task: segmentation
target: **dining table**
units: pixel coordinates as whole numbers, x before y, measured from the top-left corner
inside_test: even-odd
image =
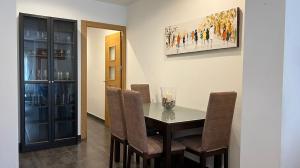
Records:
[[[188,130],[191,129],[203,127],[205,122],[206,114],[205,110],[199,110],[180,106],[176,106],[171,110],[167,110],[163,107],[161,103],[149,103],[143,105],[143,109],[146,123],[147,127],[153,128],[159,131],[159,133],[163,138],[163,144],[164,166],[166,168],[171,168],[171,146],[173,138],[173,134],[178,131]]]

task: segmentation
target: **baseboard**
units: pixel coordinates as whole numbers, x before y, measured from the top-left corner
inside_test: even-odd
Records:
[[[88,116],[102,123],[106,122],[102,119],[92,114],[88,113],[87,114]]]

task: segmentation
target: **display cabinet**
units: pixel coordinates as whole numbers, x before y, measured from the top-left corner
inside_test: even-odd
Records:
[[[21,150],[23,152],[32,150],[48,148],[72,144],[76,144],[78,139],[77,134],[78,125],[77,100],[77,21],[50,17],[19,13],[19,41],[20,75],[20,116]]]

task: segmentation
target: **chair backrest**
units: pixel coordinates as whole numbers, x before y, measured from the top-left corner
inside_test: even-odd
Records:
[[[125,121],[124,108],[122,92],[120,88],[107,87],[107,91],[106,92],[107,96],[107,100],[108,110],[110,115],[111,123],[111,133],[115,136],[123,140],[126,140],[127,138],[126,126]]]
[[[131,86],[131,90],[136,91],[140,93],[141,93],[143,99],[143,103],[151,103],[150,93],[149,84],[132,84]]]
[[[147,152],[148,149],[147,144],[147,139],[146,128],[143,110],[143,106],[142,97],[140,93],[139,92],[131,91],[125,91],[123,92],[124,102],[124,109],[126,122],[128,141],[128,143],[137,150],[143,153],[143,152]]]
[[[222,93],[211,93],[210,95],[209,102],[207,110],[206,118],[203,131],[202,140],[202,146],[203,150],[207,151],[211,151],[224,148],[227,148],[229,145],[230,136],[233,116],[234,113],[235,105],[237,94],[236,92],[224,92]]]

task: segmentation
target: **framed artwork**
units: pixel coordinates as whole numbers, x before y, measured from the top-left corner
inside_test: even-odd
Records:
[[[213,14],[200,19],[172,26],[165,27],[165,55],[171,55],[185,53],[203,51],[239,47],[239,8],[234,8],[232,9]]]

